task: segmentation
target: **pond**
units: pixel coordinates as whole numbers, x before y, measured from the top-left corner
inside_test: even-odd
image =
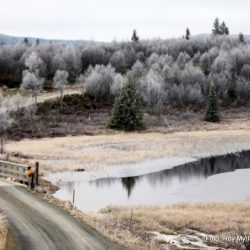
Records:
[[[54,194],[58,198],[65,200],[72,200],[73,190],[75,190],[75,205],[82,210],[96,210],[111,205],[133,206],[140,205],[165,205],[173,203],[181,202],[236,201],[250,201],[250,152],[246,151],[241,153],[202,159],[168,169],[137,176],[121,177],[108,177],[91,180],[86,179],[86,172],[74,172],[50,174],[47,178],[61,188]]]

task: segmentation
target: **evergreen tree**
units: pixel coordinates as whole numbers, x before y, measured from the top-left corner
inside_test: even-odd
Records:
[[[29,45],[29,41],[28,38],[24,38],[23,42],[24,44]]]
[[[215,87],[213,83],[210,86],[209,94],[208,99],[207,110],[205,116],[205,121],[214,122],[219,122],[220,118],[219,116],[218,105],[218,99],[216,93]]]
[[[229,35],[229,29],[226,25],[224,21],[220,24],[219,18],[216,18],[213,25],[212,34],[216,36],[217,35]]]
[[[132,42],[138,42],[139,40],[139,38],[137,34],[137,31],[135,29],[133,30],[132,39],[131,37]]]
[[[212,32],[213,35],[220,35],[221,31],[220,29],[220,25],[219,18],[217,17],[214,22]]]
[[[190,39],[190,35],[191,35],[189,28],[186,29],[185,39],[188,40]]]
[[[220,30],[221,34],[225,35],[229,35],[229,30],[224,21],[223,21],[221,25],[220,26]]]
[[[126,85],[125,85],[121,91],[120,95],[116,97],[111,119],[109,126],[110,128],[119,130],[130,131],[140,130],[144,129],[143,116],[143,114],[141,110],[141,106],[140,99],[136,92],[134,84],[130,82]]]
[[[240,32],[239,36],[239,40],[241,43],[245,43],[245,38],[242,32],[241,34]]]

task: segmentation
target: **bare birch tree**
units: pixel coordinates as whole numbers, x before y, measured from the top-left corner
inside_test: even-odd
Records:
[[[65,86],[68,82],[68,77],[69,75],[67,71],[59,70],[57,70],[53,79],[54,83],[54,87],[58,89],[60,93],[60,104],[62,108],[63,95]]]
[[[32,96],[34,99],[36,105],[37,103],[37,97],[38,93],[43,87],[44,79],[42,79],[39,75],[39,67],[42,63],[42,61],[40,57],[34,52],[32,52],[29,57],[25,60],[25,66],[29,69],[24,70],[22,76],[22,80],[21,87],[32,91]]]

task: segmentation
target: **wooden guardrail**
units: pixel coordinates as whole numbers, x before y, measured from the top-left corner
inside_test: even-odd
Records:
[[[5,178],[5,179],[9,178],[13,179],[22,183],[26,183],[32,190],[35,186],[39,186],[38,185],[39,163],[37,161],[35,165],[35,170],[31,172],[33,172],[31,176],[29,176],[26,172],[27,168],[28,170],[29,165],[27,165],[15,163],[4,161],[0,161],[0,178]]]

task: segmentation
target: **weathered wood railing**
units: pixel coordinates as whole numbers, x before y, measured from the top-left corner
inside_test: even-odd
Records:
[[[38,185],[39,164],[40,163],[36,163],[35,171],[32,172],[34,173],[30,176],[26,173],[26,169],[27,170],[29,166],[27,165],[15,163],[4,161],[0,161],[0,178],[5,178],[5,179],[9,178],[13,179],[22,183],[27,183],[31,189]]]

